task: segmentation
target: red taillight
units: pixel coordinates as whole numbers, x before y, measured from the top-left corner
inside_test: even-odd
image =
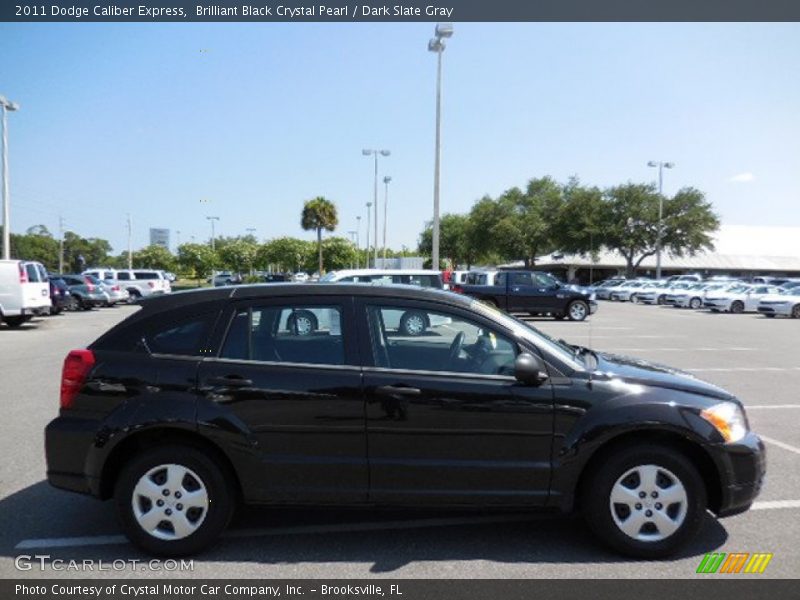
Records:
[[[111,287],[112,291],[117,292],[121,291],[120,290],[120,287],[117,285]]]
[[[75,397],[78,393],[85,382],[88,375],[95,363],[95,358],[92,350],[82,349],[73,350],[68,354],[63,363],[60,399],[60,405],[62,409],[68,409],[71,407]]]
[[[155,283],[152,281],[148,281],[148,287],[153,288],[155,287]]]
[[[20,283],[26,283],[30,280],[28,280],[27,272],[24,266],[20,263],[19,266],[19,278]]]
[[[91,280],[87,277],[85,279],[85,284],[86,282],[88,292],[93,292],[95,288],[95,287]]]
[[[457,293],[463,293],[463,288],[462,286],[457,284],[452,284],[450,290]]]

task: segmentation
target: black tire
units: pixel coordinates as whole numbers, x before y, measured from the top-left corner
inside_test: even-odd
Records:
[[[75,295],[71,295],[68,301],[66,306],[66,310],[71,311],[77,311],[79,308],[79,300]]]
[[[734,301],[731,305],[731,310],[730,308],[731,313],[738,314],[742,313],[744,310],[744,305],[741,301],[737,300],[738,301]]]
[[[125,533],[132,543],[146,552],[159,556],[183,556],[197,553],[209,547],[218,539],[229,523],[236,505],[234,488],[224,467],[214,458],[201,450],[189,446],[173,445],[155,447],[144,451],[125,464],[116,483],[114,497],[118,517]],[[162,465],[179,465],[196,474],[207,491],[208,505],[201,517],[196,518],[201,522],[191,534],[180,539],[162,539],[146,531],[138,522],[133,509],[134,491],[138,482],[150,471]],[[176,490],[171,490],[173,502],[177,501]],[[158,529],[168,535],[169,529]],[[162,510],[151,505],[150,510]]]
[[[305,310],[298,310],[289,315],[287,322],[287,329],[296,335],[301,336],[307,336],[312,334],[318,330],[319,326],[318,320],[312,311]]]
[[[666,295],[662,295],[664,294],[660,295],[659,295],[657,299],[657,304],[660,305],[665,305],[666,303]]]
[[[774,318],[775,316],[775,314],[773,313],[765,313],[765,317],[770,318]]]
[[[702,306],[702,299],[700,298],[695,297],[690,300],[689,304],[689,308],[696,310],[700,309]]]
[[[791,318],[795,319],[800,318],[800,304],[796,304],[792,309],[791,314]]]
[[[32,317],[22,316],[3,316],[2,321],[10,328],[15,328],[19,327],[29,320]]]
[[[589,315],[589,306],[584,300],[572,300],[567,306],[566,313],[571,321],[584,321]]]
[[[630,302],[633,304],[637,304],[641,303],[639,301],[638,295],[634,294],[633,293],[630,297]]]
[[[411,336],[418,336],[423,334],[428,328],[428,323],[426,314],[420,311],[406,311],[401,317],[399,325],[400,332],[404,335]]]
[[[131,302],[135,302],[142,298],[142,294],[139,290],[135,288],[132,288],[128,290],[129,294],[129,301]]]
[[[705,486],[697,469],[685,455],[669,446],[657,444],[637,444],[620,447],[596,463],[596,470],[589,474],[582,487],[580,500],[584,515],[591,530],[603,541],[621,554],[641,559],[657,559],[666,557],[674,553],[689,542],[700,527],[707,507],[707,495]],[[659,474],[668,473],[675,476],[685,491],[686,502],[684,519],[675,531],[662,539],[651,541],[638,540],[625,533],[615,521],[610,501],[612,490],[619,479],[634,469],[647,465],[654,465],[660,469]],[[647,505],[637,504],[643,510],[652,513],[658,499],[647,496],[645,500],[653,503],[653,510],[648,509]],[[684,509],[681,503],[671,505],[662,512],[667,513],[677,508],[675,514]],[[655,519],[643,524],[639,534],[653,535],[646,530]],[[614,512],[624,507],[615,505]]]

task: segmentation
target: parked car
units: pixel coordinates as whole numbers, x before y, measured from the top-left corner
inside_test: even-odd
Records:
[[[465,285],[495,285],[495,278],[499,271],[495,270],[475,270],[467,272]]]
[[[678,288],[677,286],[672,289],[671,293],[667,295],[665,303],[678,308],[685,308],[698,309],[703,307],[703,295],[708,286],[706,283],[690,283],[684,287]]]
[[[608,288],[610,291],[608,300],[625,302],[629,301],[633,302],[637,302],[637,293],[645,289],[652,284],[652,281],[647,280],[629,280],[620,285]]]
[[[637,302],[645,304],[663,304],[666,296],[666,292],[670,289],[670,284],[668,281],[664,280],[655,282],[646,288],[637,293]]]
[[[441,273],[433,270],[373,269],[343,270],[330,272],[320,279],[320,283],[370,283],[374,285],[386,285],[397,284],[410,285],[434,289],[443,289],[444,285]],[[434,319],[433,323],[425,314],[413,311],[394,311],[386,314],[386,326],[397,329],[405,336],[419,336],[425,334],[434,325],[441,324]],[[305,319],[314,332],[317,328],[319,320],[318,315],[310,315],[306,314]]]
[[[208,281],[216,287],[241,284],[242,278],[240,274],[229,271],[222,271],[211,277]]]
[[[309,281],[310,277],[309,276],[306,272],[298,272],[293,275],[293,281],[298,282],[305,282]]]
[[[262,275],[265,283],[278,283],[287,282],[291,281],[291,275],[284,273],[265,273]]]
[[[597,310],[597,303],[592,295],[571,290],[565,287],[549,274],[535,271],[502,271],[495,276],[495,284],[491,286],[477,285],[462,285],[460,292],[508,312],[523,312],[533,315],[549,314],[559,320],[567,317],[571,320],[581,321]]]
[[[685,548],[711,511],[720,518],[747,510],[761,489],[766,469],[763,443],[749,428],[742,402],[727,391],[671,368],[558,342],[496,309],[466,296],[412,286],[310,285],[263,285],[199,290],[154,298],[86,348],[70,351],[63,365],[59,415],[45,429],[47,480],[56,487],[113,500],[125,533],[139,548],[160,556],[187,555],[206,549],[223,533],[239,500],[247,504],[300,504],[406,506],[581,510],[591,528],[604,543],[625,554],[653,560]],[[385,311],[411,310],[449,319],[450,324],[425,337],[400,337],[385,325]],[[287,324],[294,311],[324,308],[338,314],[339,329],[303,338]]]
[[[800,318],[800,286],[785,288],[785,289],[779,293],[774,295],[767,295],[762,297],[757,306],[757,311],[772,319],[776,316],[784,316],[794,318]]]
[[[80,274],[59,274],[55,276],[63,280],[67,285],[69,289],[71,298],[69,306],[69,310],[91,310],[92,308],[109,305],[110,301],[110,297],[97,282],[98,280],[90,275]]]
[[[606,280],[595,286],[595,295],[597,299],[610,300],[612,291],[617,288],[622,286],[628,282],[628,280],[623,278],[615,278]]]
[[[32,318],[36,315],[48,313],[51,306],[50,291],[47,272],[41,263],[30,261],[12,259],[10,260],[0,260],[0,321],[4,322],[8,327],[18,327]]]
[[[88,274],[87,277],[104,292],[109,296],[109,302],[104,306],[112,307],[117,304],[130,301],[130,294],[127,289],[122,286],[118,282],[111,280],[102,281]]]
[[[62,311],[67,310],[71,307],[71,294],[68,286],[63,279],[55,277],[49,277],[50,295],[51,302],[50,315],[59,315]]]
[[[171,292],[171,284],[165,276],[163,271],[151,269],[126,269],[92,268],[84,271],[84,273],[105,281],[111,280],[116,282],[129,293],[130,301],[135,301],[141,298]]]
[[[713,292],[708,294],[704,301],[704,306],[714,312],[729,312],[734,313],[757,312],[760,301],[767,296],[779,293],[778,287],[760,284],[752,285],[740,284],[727,289]]]

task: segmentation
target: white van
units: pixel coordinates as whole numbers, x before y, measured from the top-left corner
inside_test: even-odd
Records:
[[[35,315],[49,312],[51,305],[49,279],[45,268],[38,262],[15,260],[0,260],[0,319],[10,327],[16,327],[28,321]]]

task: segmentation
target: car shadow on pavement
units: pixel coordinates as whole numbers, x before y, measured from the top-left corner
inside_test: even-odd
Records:
[[[529,514],[497,511],[340,509],[247,507],[240,510],[225,537],[214,547],[194,558],[196,563],[233,562],[278,566],[305,563],[341,563],[370,564],[370,574],[389,574],[415,562],[484,561],[512,564],[585,563],[614,563],[639,562],[616,555],[596,540],[580,518],[550,513]],[[120,535],[112,504],[54,489],[42,481],[0,500],[0,555],[14,557],[24,554],[47,554],[50,560],[145,560],[147,556],[128,543],[58,547],[58,541],[27,548],[15,548],[22,540],[50,540],[62,538]],[[708,515],[693,542],[670,560],[699,556],[717,549],[726,542],[728,535],[722,524]]]

